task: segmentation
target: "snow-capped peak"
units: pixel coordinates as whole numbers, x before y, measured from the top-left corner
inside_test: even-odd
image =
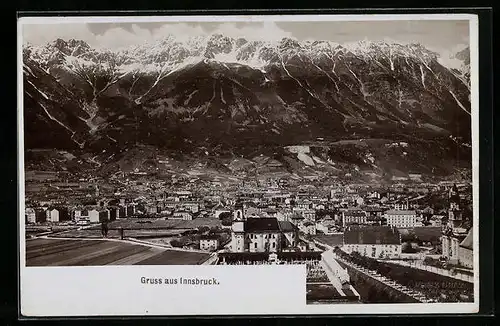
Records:
[[[286,37],[279,40],[254,41],[243,38],[232,38],[219,33],[209,35],[192,37],[169,35],[157,40],[132,46],[119,50],[96,49],[91,47],[84,41],[71,39],[67,41],[58,39],[44,46],[34,46],[26,44],[25,47],[33,60],[38,61],[46,70],[54,65],[71,64],[75,62],[85,63],[86,67],[93,64],[98,66],[110,59],[120,72],[134,71],[138,70],[161,73],[169,69],[185,65],[202,58],[210,59],[224,63],[237,63],[260,69],[269,64],[284,62],[293,57],[307,57],[312,60],[316,58],[324,57],[332,59],[336,54],[349,53],[369,59],[382,56],[390,63],[390,68],[394,71],[394,60],[398,57],[414,57],[425,65],[440,57],[435,53],[428,50],[419,44],[409,44],[405,45],[392,42],[374,42],[365,40],[341,45],[332,41],[310,40],[300,41],[294,38]]]

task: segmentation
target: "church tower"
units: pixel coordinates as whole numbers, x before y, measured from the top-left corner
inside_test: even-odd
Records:
[[[235,209],[233,213],[233,221],[244,221],[245,219],[244,213],[244,209],[242,205],[240,204],[236,204],[235,207]]]
[[[461,224],[462,218],[462,212],[460,208],[460,195],[457,187],[455,183],[451,189],[450,189],[448,197],[449,202],[448,217],[448,223],[451,228],[455,228],[459,226]]]
[[[231,237],[231,247],[233,252],[245,252],[245,219],[243,206],[240,204],[236,204],[235,209],[233,213],[233,217]]]
[[[448,196],[449,205],[448,212],[448,221],[443,230],[442,245],[442,253],[444,257],[454,262],[458,261],[459,245],[461,241],[465,238],[466,232],[462,227],[462,211],[460,207],[460,195],[457,186],[454,184],[450,190]]]

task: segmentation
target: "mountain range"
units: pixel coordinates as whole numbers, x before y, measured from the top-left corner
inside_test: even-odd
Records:
[[[253,41],[216,34],[205,37],[179,38],[173,36],[120,50],[97,49],[80,40],[57,40],[43,46],[23,45],[25,147],[29,149],[48,148],[78,153],[93,153],[100,159],[103,151],[117,158],[132,147],[145,146],[196,160],[217,159],[229,164],[237,159],[245,159],[255,165],[255,157],[264,156],[276,161],[290,173],[302,168],[338,171],[336,164],[344,164],[350,169],[370,171],[382,174],[396,171],[451,174],[459,167],[470,166],[471,154],[471,122],[469,49],[465,48],[454,56],[464,63],[460,69],[446,67],[439,63],[439,55],[418,44],[396,44],[363,41],[355,44],[343,45],[327,41],[302,41],[286,38],[273,42]],[[394,144],[402,143],[404,148],[394,151]]]

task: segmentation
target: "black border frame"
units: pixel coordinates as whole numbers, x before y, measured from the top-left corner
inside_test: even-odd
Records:
[[[479,160],[480,214],[488,217],[481,221],[479,233],[480,237],[480,310],[478,314],[386,315],[363,315],[359,316],[349,315],[281,315],[277,316],[265,315],[245,315],[231,316],[227,315],[199,316],[115,316],[79,317],[27,317],[20,315],[19,260],[19,224],[16,217],[15,223],[17,232],[14,238],[16,251],[16,297],[17,319],[22,320],[96,320],[103,319],[109,321],[119,319],[135,320],[147,318],[155,320],[167,318],[174,320],[196,319],[201,320],[216,318],[226,319],[231,318],[241,319],[252,318],[275,318],[310,317],[319,320],[326,317],[330,318],[357,319],[361,317],[396,317],[407,316],[421,318],[451,316],[468,319],[475,316],[492,316],[494,307],[493,270],[494,254],[490,249],[494,247],[493,238],[493,219],[494,213],[493,200],[494,186],[493,147],[494,117],[492,96],[493,92],[492,20],[493,16],[491,8],[427,8],[405,9],[401,8],[393,9],[373,8],[369,9],[303,9],[275,10],[257,9],[235,10],[177,10],[161,11],[157,10],[135,11],[130,10],[118,11],[40,11],[17,11],[17,17],[30,16],[128,16],[167,15],[171,16],[190,15],[256,15],[285,14],[289,15],[318,14],[430,14],[463,13],[478,15],[479,23],[479,80],[480,84],[479,95],[480,100],[479,133]],[[4,139],[16,139],[14,149],[16,161],[7,160],[7,167],[13,167],[18,181],[17,168],[17,112],[15,116],[16,126],[16,137],[4,137]],[[11,194],[5,201],[12,206],[14,201],[16,206],[13,210],[19,215],[18,186],[16,186],[16,201]],[[11,185],[14,179],[10,177],[8,181]],[[7,311],[12,313],[12,308]]]

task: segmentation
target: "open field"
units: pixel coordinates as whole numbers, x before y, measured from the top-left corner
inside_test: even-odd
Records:
[[[218,226],[221,227],[222,225],[219,219],[206,218],[202,218],[191,220],[183,220],[171,219],[167,220],[163,219],[145,218],[126,218],[116,220],[108,224],[110,230],[115,229],[122,228],[126,230],[129,229],[190,229],[197,228],[203,226],[214,227]],[[92,228],[100,229],[100,225],[96,225],[96,226]]]
[[[141,238],[164,237],[172,237],[179,236],[183,232],[190,229],[124,229],[124,238]],[[63,232],[54,234],[53,237],[78,238],[102,238],[101,229],[101,227],[97,228],[77,230],[70,230]],[[110,229],[108,233],[108,238],[120,239],[120,235],[119,230],[115,229]]]
[[[340,248],[343,244],[343,233],[339,233],[335,234],[331,234],[323,235],[325,234],[318,235],[314,235],[312,238],[317,241],[321,243],[323,243],[329,246],[334,247],[339,246]]]
[[[195,265],[200,264],[208,258],[209,254],[195,252],[181,251],[176,251],[119,241],[101,240],[45,239],[26,240],[26,266],[93,266],[116,265]]]
[[[109,231],[108,238],[120,238],[119,229],[124,229],[124,238],[142,238],[165,237],[174,237],[178,236],[184,232],[190,230],[205,226],[211,228],[217,227],[222,228],[221,220],[216,219],[202,218],[189,221],[187,220],[171,220],[147,218],[126,218],[113,221],[108,224]],[[74,225],[66,226],[50,225],[52,226],[32,226],[27,229],[27,234],[34,235],[39,232],[55,231],[53,236],[57,237],[78,238],[101,238],[101,224],[96,224],[84,228],[80,228]]]

